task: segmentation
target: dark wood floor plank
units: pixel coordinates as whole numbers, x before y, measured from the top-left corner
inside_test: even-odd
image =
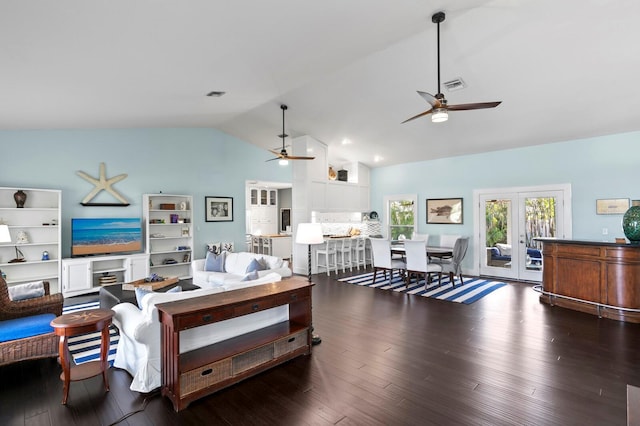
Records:
[[[195,402],[181,413],[175,413],[169,400],[156,394],[141,394],[128,390],[132,378],[123,370],[109,369],[111,391],[105,394],[100,376],[71,384],[68,407],[61,405],[60,366],[53,360],[36,360],[0,367],[0,425],[64,425],[109,424],[146,405],[144,409],[119,423],[125,425],[342,425],[586,425],[625,425],[626,416],[626,384],[640,386],[640,325],[622,323],[539,303],[537,294],[528,284],[511,283],[470,306],[340,283],[323,275],[314,277],[313,302],[314,327],[324,340],[310,355],[296,359]]]

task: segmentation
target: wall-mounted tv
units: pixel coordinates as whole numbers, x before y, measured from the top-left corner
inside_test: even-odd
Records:
[[[142,231],[140,218],[72,218],[71,224],[72,234],[72,243],[71,252],[72,256],[103,255],[110,254],[140,252],[142,249]]]

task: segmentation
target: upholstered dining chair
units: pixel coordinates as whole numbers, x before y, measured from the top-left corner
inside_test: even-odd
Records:
[[[374,272],[373,281],[375,283],[377,273],[379,270],[383,271],[386,280],[387,275],[387,271],[390,271],[390,281],[393,274],[393,270],[398,270],[402,275],[406,269],[406,264],[404,261],[396,259],[392,259],[391,254],[391,240],[375,238],[370,238],[372,252]]]
[[[412,275],[424,275],[425,279],[425,288],[427,288],[431,281],[431,274],[437,273],[439,276],[439,285],[441,284],[442,270],[442,265],[430,262],[429,261],[426,252],[426,241],[422,240],[408,240],[404,242],[406,259],[407,281],[407,286],[409,285]],[[417,277],[416,282],[420,281]]]
[[[445,258],[439,259],[435,258],[431,261],[434,263],[439,263],[442,267],[442,273],[448,273],[452,286],[455,286],[454,276],[458,275],[461,281],[461,284],[464,284],[461,272],[462,270],[461,265],[467,251],[469,243],[469,237],[462,237],[457,239],[453,247],[453,256],[450,258]]]
[[[440,247],[450,248],[454,248],[455,242],[462,236],[458,235],[444,234],[440,236]]]
[[[423,241],[428,244],[429,234],[424,234],[416,233],[414,232],[411,239],[415,241]]]

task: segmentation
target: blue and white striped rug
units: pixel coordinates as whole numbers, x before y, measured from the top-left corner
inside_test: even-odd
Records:
[[[464,284],[461,284],[457,277],[454,279],[455,287],[451,285],[448,275],[443,274],[441,287],[439,284],[436,276],[426,290],[425,287],[425,280],[420,280],[417,284],[414,279],[407,288],[403,277],[399,275],[398,271],[394,271],[393,275],[390,280],[386,279],[382,272],[378,272],[376,278],[376,283],[373,282],[373,272],[339,279],[339,281],[357,285],[410,294],[465,304],[471,304],[492,292],[506,285],[506,283],[482,279],[477,277],[464,277]]]
[[[101,332],[94,332],[86,334],[72,337],[68,339],[69,350],[76,365],[92,361],[99,360],[100,352]],[[116,327],[111,325],[109,330],[110,332],[110,345],[108,357],[109,365],[111,366],[115,357],[119,335]],[[99,309],[99,301],[90,302],[72,305],[63,307],[63,314],[90,309]]]

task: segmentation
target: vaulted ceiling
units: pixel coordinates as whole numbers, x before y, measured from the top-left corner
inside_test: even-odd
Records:
[[[331,162],[361,161],[373,167],[639,130],[640,95],[636,83],[640,62],[640,2],[629,0],[436,0],[327,0],[319,2],[304,0],[237,1],[189,0],[88,1],[84,0],[2,0],[0,8],[0,129],[119,128],[148,127],[214,127],[265,149],[265,160],[273,156],[267,150],[279,146],[282,121],[280,103],[288,104],[286,132],[293,137],[307,133],[329,145]],[[468,87],[445,94],[450,104],[490,101],[503,101],[496,109],[450,113],[447,123],[432,123],[428,117],[401,124],[406,119],[430,108],[415,90],[437,93],[436,30],[430,15],[443,10],[447,18],[441,25],[441,56],[442,82],[461,77]],[[205,97],[211,91],[226,91],[223,97]]]

